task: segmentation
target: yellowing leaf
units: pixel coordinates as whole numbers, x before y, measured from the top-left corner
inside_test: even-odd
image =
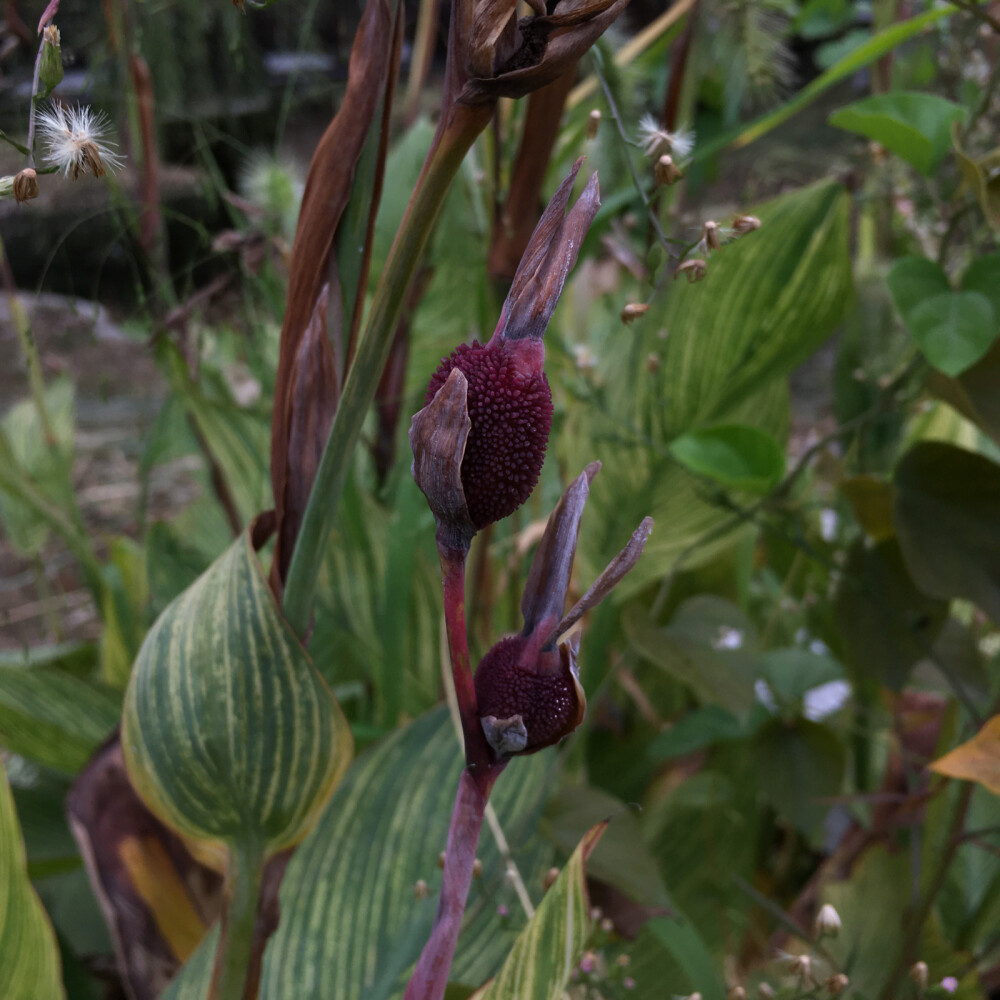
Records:
[[[978,782],[995,794],[1000,795],[1000,714],[990,719],[974,737],[930,765],[932,770],[949,777]]]

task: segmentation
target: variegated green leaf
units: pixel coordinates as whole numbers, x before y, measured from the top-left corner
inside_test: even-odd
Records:
[[[82,768],[96,748],[108,735],[118,720],[120,709],[120,695],[53,667],[30,667],[0,666],[0,746],[52,768],[72,775]]]
[[[65,997],[61,976],[61,965],[56,938],[47,916],[28,878],[25,849],[6,772],[0,764],[0,983],[4,1000],[60,1000]]]
[[[585,879],[585,862],[607,827],[607,821],[591,827],[550,889],[529,925],[523,930],[498,975],[485,989],[476,994],[476,1000],[560,1000],[591,932],[590,904]]]
[[[439,708],[397,731],[358,758],[335,793],[316,828],[300,846],[289,865],[280,891],[281,922],[265,953],[259,1000],[295,1000],[316,995],[328,1000],[380,1000],[401,995],[410,968],[416,960],[432,926],[441,875],[436,863],[444,843],[461,765],[461,751],[447,713]],[[497,971],[523,924],[514,890],[503,880],[504,867],[492,834],[484,827],[477,852],[483,864],[483,876],[474,880],[452,972],[453,980],[478,984]],[[540,888],[543,874],[552,863],[553,849],[541,838],[531,836],[540,817],[552,767],[552,758],[542,754],[516,761],[498,781],[491,800],[527,886]],[[211,969],[215,935],[211,935],[187,964],[163,1000],[203,1000]],[[415,899],[414,886],[419,878],[428,883],[429,896]],[[502,902],[512,914],[504,919],[496,910]]]
[[[229,843],[249,835],[260,839],[269,854],[298,841],[308,832],[350,760],[352,743],[349,727],[333,695],[277,609],[246,532],[199,579],[165,609],[142,645],[127,692],[122,737],[127,767],[137,789],[153,811],[178,831],[202,840]]]

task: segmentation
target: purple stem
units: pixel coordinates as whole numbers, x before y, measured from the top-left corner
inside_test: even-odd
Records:
[[[441,895],[433,928],[404,994],[403,1000],[441,1000],[444,995],[472,879],[477,847],[489,790],[482,790],[466,768],[461,775],[454,805],[447,841]]]

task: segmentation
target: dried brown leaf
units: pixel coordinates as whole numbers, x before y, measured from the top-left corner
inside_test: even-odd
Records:
[[[938,773],[950,777],[978,782],[994,794],[1000,795],[1000,714],[990,719],[974,737],[931,764],[930,768]]]

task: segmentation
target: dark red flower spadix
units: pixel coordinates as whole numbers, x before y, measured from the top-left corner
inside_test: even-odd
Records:
[[[438,519],[439,531],[454,548],[466,547],[474,532],[511,514],[530,497],[541,471],[552,420],[551,392],[543,370],[544,352],[543,335],[600,201],[596,175],[591,177],[576,204],[566,214],[566,207],[582,161],[578,161],[552,198],[534,232],[518,268],[494,333],[487,344],[461,345],[440,363],[427,388],[424,409],[415,416],[410,435],[415,457],[414,474]],[[465,510],[454,504],[454,484],[448,485],[449,512],[444,516],[438,497],[443,485],[425,474],[432,465],[442,472],[448,455],[430,461],[426,453],[432,438],[443,444],[438,424],[445,410],[461,423],[463,392],[467,432],[444,435],[455,449],[449,460],[457,460]],[[446,385],[451,383],[449,402],[433,404]],[[455,370],[462,374],[462,380],[451,382]]]
[[[521,633],[501,639],[481,660],[474,678],[479,717],[488,742],[499,756],[530,753],[554,744],[574,730],[582,720],[587,702],[578,678],[577,659],[579,632],[572,631],[585,612],[598,604],[637,562],[652,530],[653,520],[646,517],[625,547],[567,614],[563,614],[576,548],[580,521],[591,483],[601,465],[596,462],[589,465],[564,494],[548,522],[533,562],[521,604],[525,624]]]

